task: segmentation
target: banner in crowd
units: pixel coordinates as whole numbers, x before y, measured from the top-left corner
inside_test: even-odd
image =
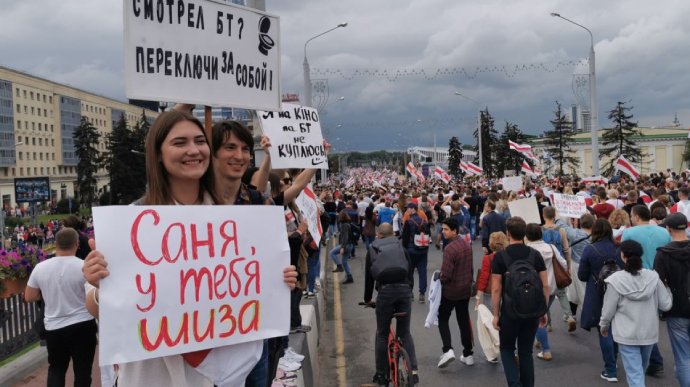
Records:
[[[289,250],[282,207],[268,206],[117,206],[93,207],[96,244],[107,260],[109,275],[100,282],[99,302],[99,357],[101,365],[124,363],[184,353],[285,335],[289,333],[290,291],[283,281],[283,269],[289,265]]]
[[[460,161],[460,169],[466,173],[467,173],[471,175],[481,176],[483,172],[483,170],[478,166],[470,162]]]
[[[501,182],[504,191],[510,191],[517,192],[523,189],[523,180],[521,176],[513,176],[511,177],[506,177],[502,178]]]
[[[582,196],[563,194],[552,192],[553,206],[557,211],[559,216],[562,217],[579,218],[587,212],[586,198]]]
[[[277,169],[288,168],[328,169],[328,162],[323,140],[318,112],[313,108],[292,104],[284,103],[281,111],[276,112],[268,111],[257,111],[261,124],[263,133],[269,137],[271,141],[270,153],[272,167]]]
[[[303,216],[307,221],[308,229],[313,239],[317,244],[320,242],[323,232],[319,214],[319,209],[316,196],[313,190],[312,184],[310,184],[296,197],[295,202]]]
[[[434,176],[435,176],[440,179],[445,183],[447,184],[450,182],[451,178],[449,174],[442,168],[440,166],[436,166],[434,172]]]
[[[281,78],[280,45],[280,27],[279,18],[258,10],[242,7],[226,2],[197,0],[193,2],[177,1],[124,1],[124,49],[126,94],[128,98],[155,101],[179,102],[205,105],[228,106],[251,109],[278,110],[281,106],[280,83]]]
[[[540,217],[536,199],[535,197],[530,197],[512,201],[508,203],[509,209],[512,216],[518,216],[524,219],[527,224],[532,223],[541,224],[541,219]]]

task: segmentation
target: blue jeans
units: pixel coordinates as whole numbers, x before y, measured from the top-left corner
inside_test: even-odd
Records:
[[[410,288],[409,284],[392,284],[381,286],[377,295],[376,304],[377,329],[375,347],[376,373],[386,376],[389,374],[387,352],[388,348],[387,344],[391,321],[394,313],[405,312],[409,315],[403,318],[396,319],[396,334],[401,340],[403,346],[410,357],[411,366],[413,370],[417,370],[417,363],[414,342],[410,332],[411,311]]]
[[[375,236],[365,236],[363,235],[362,237],[364,241],[366,250],[368,251],[369,247],[374,240],[375,240]]]
[[[548,333],[546,327],[538,327],[536,334],[536,338],[541,345],[543,352],[547,353],[552,351],[550,349],[550,344],[548,338]],[[549,310],[556,296],[550,295],[547,310]]]
[[[268,340],[263,340],[263,349],[261,357],[250,373],[247,377],[245,383],[245,387],[264,387],[267,385],[268,377]]]
[[[535,383],[534,372],[534,366],[532,354],[533,343],[539,323],[539,319],[521,320],[514,320],[509,318],[502,312],[499,322],[500,330],[499,329],[500,352],[505,375],[509,387],[533,387]],[[516,341],[519,360],[519,367],[515,358],[515,353]]]
[[[315,290],[315,280],[319,274],[320,268],[320,249],[319,249],[311,255],[307,260],[308,267],[307,280],[307,291],[313,293]]]
[[[690,387],[690,318],[667,317],[667,322],[668,332],[675,360],[675,373],[681,387]]]
[[[618,344],[619,349],[625,370],[628,386],[633,387],[645,387],[645,372],[648,365],[653,345],[632,345]]]
[[[612,327],[610,325],[607,337],[602,336],[599,332],[599,342],[602,355],[604,362],[604,368],[607,374],[612,377],[617,377],[617,370],[616,366],[618,349],[618,344],[613,341]]]
[[[337,264],[342,264],[345,271],[348,275],[351,275],[350,267],[348,262],[351,252],[354,248],[353,244],[349,244],[345,246],[344,251],[341,258],[338,257],[339,252],[340,254],[341,245],[336,245],[335,248],[330,251],[329,255],[332,260]]]
[[[428,255],[428,251],[419,252],[413,249],[407,249],[411,260],[413,270],[416,269],[418,273],[419,279],[419,294],[423,295],[426,291],[427,285],[427,271]]]
[[[473,240],[475,240],[477,233],[477,229],[478,225],[477,224],[478,216],[474,215],[472,215],[470,219],[470,226],[469,226],[471,238]]]

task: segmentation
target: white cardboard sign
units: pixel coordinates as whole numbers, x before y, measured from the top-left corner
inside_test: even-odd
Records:
[[[280,31],[279,18],[258,10],[227,3],[205,0],[183,1],[162,1],[124,0],[124,47],[126,94],[128,98],[269,110],[278,110],[281,104],[280,89],[281,72],[280,65]]]
[[[302,214],[308,223],[308,229],[314,240],[317,244],[320,242],[322,233],[322,226],[320,220],[319,208],[316,200],[316,196],[312,188],[311,183],[296,197],[296,203]]]
[[[511,216],[518,216],[524,219],[527,224],[532,223],[541,224],[541,219],[539,215],[539,212],[535,196],[512,201],[508,203]]]
[[[323,142],[318,111],[313,108],[292,104],[284,103],[281,111],[277,112],[267,111],[257,111],[262,127],[263,133],[269,137],[271,142],[270,153],[272,167],[277,169],[288,168],[328,169],[328,162]]]
[[[557,211],[559,216],[563,217],[578,218],[578,219],[587,212],[585,197],[582,196],[552,193],[554,207]]]
[[[504,191],[512,191],[517,192],[521,190],[523,186],[523,181],[522,176],[515,176],[511,177],[506,177],[502,178],[501,183],[503,187]]]
[[[283,281],[283,268],[289,265],[289,249],[282,208],[273,206],[123,206],[93,207],[97,249],[106,257],[110,275],[101,281],[99,297],[100,331],[100,365],[123,363],[184,353],[285,335],[289,333],[290,291]]]

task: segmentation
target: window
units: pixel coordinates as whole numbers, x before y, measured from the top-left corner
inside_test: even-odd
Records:
[[[24,114],[28,114],[28,108],[25,104],[24,107]]]
[[[37,115],[40,116],[41,116],[41,109],[37,109]],[[32,110],[33,112],[33,107]]]
[[[20,129],[21,129],[21,122],[19,119],[17,122],[17,128]]]
[[[19,88],[16,88],[16,97],[20,97],[20,92]]]
[[[34,175],[38,175],[38,168],[36,167],[34,167]]]
[[[43,103],[46,103],[46,96],[44,93],[43,98]]]
[[[53,132],[53,124],[51,124],[50,127],[51,132]]]
[[[52,167],[53,171],[53,175],[54,175],[58,174],[56,172],[56,168],[54,167]]]
[[[43,116],[46,117],[47,117],[47,109],[43,109]]]
[[[18,154],[19,160],[23,160],[23,152],[18,152]]]
[[[55,146],[54,143],[54,139],[51,139],[51,146],[55,147],[53,146]],[[51,126],[52,128],[52,125]]]
[[[36,96],[37,101],[41,102],[40,101],[40,93],[37,93]]]
[[[35,113],[35,111],[34,107],[31,107],[31,114],[34,115]]]
[[[34,138],[36,137],[32,138],[32,145],[35,146],[36,144],[36,138]],[[34,159],[35,161],[35,156]]]
[[[40,174],[43,175],[44,173],[44,167],[41,167],[40,170]]]
[[[13,177],[17,175],[16,174],[15,168],[12,168],[12,175]]]
[[[34,100],[34,92],[30,92],[30,96],[31,100]]]
[[[16,107],[17,113],[20,113],[21,111],[21,109],[20,104],[17,104]]]
[[[35,122],[30,123],[32,124],[32,130],[35,130]]]
[[[39,146],[42,146],[43,144],[43,139],[41,138],[39,138]],[[39,122],[39,130],[41,125]]]
[[[53,157],[51,157],[54,162],[55,158],[55,153],[52,153],[51,156]]]
[[[38,123],[38,128],[40,132],[42,129],[42,123]]]
[[[20,167],[19,170],[20,176],[24,176],[24,174],[23,167]]]
[[[33,159],[34,161],[37,160],[36,152],[33,152]]]
[[[52,96],[49,96],[49,103],[53,104],[52,103]]]
[[[23,90],[23,98],[27,98],[27,94],[26,90]]]

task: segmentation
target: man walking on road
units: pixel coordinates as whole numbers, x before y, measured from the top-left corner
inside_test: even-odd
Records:
[[[418,204],[410,203],[406,205],[410,215],[408,220],[404,223],[402,233],[402,244],[406,249],[411,259],[413,268],[417,269],[419,280],[419,303],[425,303],[424,297],[427,286],[427,273],[428,251],[429,245],[431,240],[429,223],[420,217],[417,213]]]
[[[410,259],[398,238],[394,236],[392,225],[388,223],[382,223],[379,227],[376,240],[370,245],[366,255],[365,286],[364,303],[371,303],[373,291],[375,282],[378,290],[376,304],[377,330],[375,348],[376,373],[372,382],[385,386],[389,383],[387,379],[388,373],[387,343],[391,321],[394,313],[407,313],[406,317],[397,317],[396,335],[402,340],[403,346],[409,355],[413,372],[413,380],[418,384],[417,365],[414,342],[410,333],[411,309],[411,301],[410,296],[412,289],[413,274]]]
[[[511,244],[503,251],[497,253],[492,263],[492,287],[493,325],[499,332],[501,358],[508,386],[534,387],[535,382],[532,349],[538,326],[545,326],[547,321],[546,308],[550,294],[545,262],[539,253],[523,243],[526,232],[526,223],[521,217],[511,217],[506,222],[506,231]],[[515,349],[516,341],[518,351],[517,360],[515,356]]]
[[[485,215],[481,222],[481,238],[484,256],[492,252],[489,250],[489,237],[494,232],[506,232],[506,226],[504,218],[495,211],[496,207],[495,202],[488,200],[485,205],[485,210],[489,210],[489,214]]]
[[[459,326],[463,351],[459,360],[467,365],[474,365],[472,331],[468,307],[471,294],[472,274],[473,270],[472,259],[472,249],[465,239],[458,237],[459,223],[455,218],[449,218],[443,221],[442,232],[447,242],[443,254],[443,260],[440,275],[440,281],[442,285],[441,298],[438,314],[438,324],[443,346],[442,351],[443,353],[438,364],[438,368],[444,368],[455,359],[449,324],[451,313],[455,310],[457,322]]]
[[[676,374],[680,386],[686,387],[690,385],[690,302],[687,295],[688,283],[688,277],[690,270],[690,244],[686,232],[688,219],[684,214],[679,212],[670,215],[666,218],[663,224],[670,234],[673,241],[657,250],[654,267],[662,281],[669,288],[673,296],[673,304],[671,309],[662,315],[666,318],[669,337],[674,355]]]
[[[91,386],[92,366],[95,353],[97,328],[95,320],[85,307],[85,280],[82,270],[84,262],[75,255],[79,247],[79,234],[72,228],[65,227],[56,234],[56,256],[37,265],[30,277],[24,295],[26,302],[33,302],[41,299],[45,300],[45,325],[49,367],[47,386],[64,386],[66,373],[71,359],[73,363],[75,386]]]

